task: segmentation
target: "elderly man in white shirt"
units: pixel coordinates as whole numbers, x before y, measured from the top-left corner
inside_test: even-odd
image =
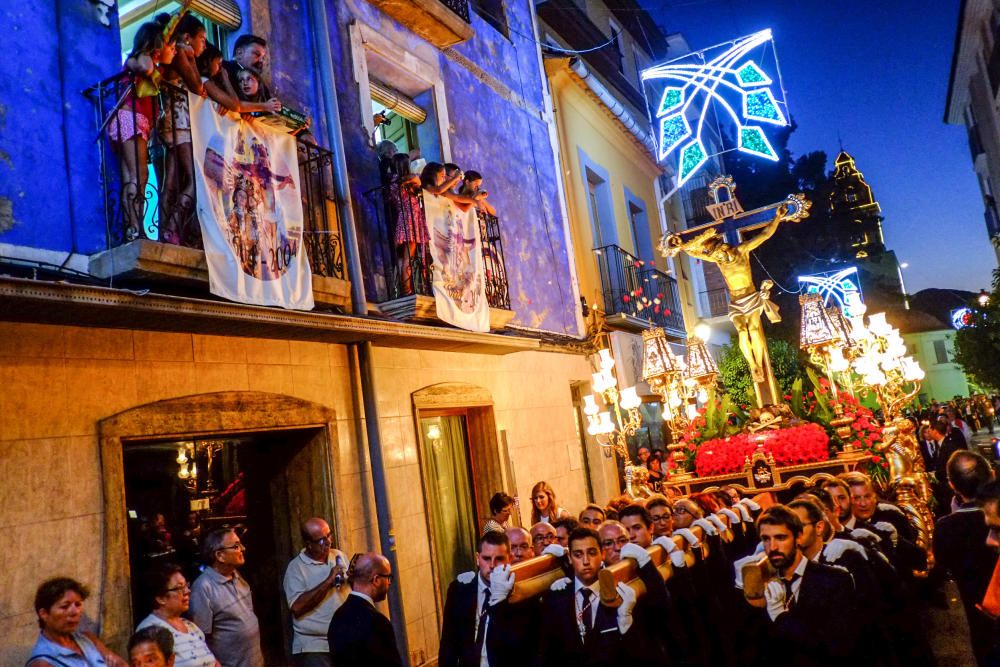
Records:
[[[331,531],[327,522],[321,518],[315,517],[305,521],[300,528],[305,547],[289,564],[285,573],[283,587],[292,618],[293,635],[292,650],[294,663],[298,667],[332,667],[327,635],[330,622],[335,612],[345,600],[350,591],[346,578],[348,562],[343,552],[333,548]]]

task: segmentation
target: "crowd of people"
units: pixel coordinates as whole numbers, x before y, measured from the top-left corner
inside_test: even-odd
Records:
[[[395,248],[397,273],[400,277],[400,287],[405,294],[414,291],[414,275],[416,271],[417,280],[427,280],[426,270],[431,262],[428,250],[430,237],[422,203],[423,192],[448,198],[463,212],[472,208],[496,216],[496,211],[488,201],[489,192],[482,187],[483,177],[481,173],[473,170],[465,171],[455,163],[429,162],[422,158],[420,149],[413,149],[407,153],[399,152],[395,143],[385,139],[377,145],[379,169],[383,190],[386,194],[385,207],[390,237]]]
[[[139,27],[119,80],[118,89],[123,90],[106,122],[106,130],[112,149],[118,156],[121,178],[121,202],[125,242],[142,237],[147,200],[146,191],[150,154],[162,154],[164,159],[153,161],[159,187],[160,222],[159,238],[167,243],[200,247],[201,240],[195,215],[194,159],[191,141],[191,125],[187,92],[211,99],[220,113],[248,114],[280,111],[283,105],[270,91],[263,75],[267,57],[267,41],[253,34],[241,35],[235,42],[232,60],[225,60],[219,49],[208,43],[205,24],[194,15],[183,12],[172,16],[165,13]]]
[[[929,605],[928,591],[949,576],[955,580],[970,629],[973,653],[979,666],[1000,665],[1000,627],[979,608],[988,596],[1000,546],[1000,486],[990,462],[962,447],[950,453],[944,467],[949,501],[940,508],[933,547],[933,569],[904,511],[879,496],[872,480],[861,472],[845,473],[794,493],[782,504],[770,493],[748,499],[734,486],[684,496],[655,494],[639,502],[621,496],[606,505],[588,504],[575,516],[559,504],[554,489],[544,481],[532,487],[531,527],[510,526],[516,500],[503,492],[494,494],[471,569],[449,585],[445,600],[438,663],[442,667],[597,665],[851,665],[886,667],[936,664],[919,611]],[[193,667],[262,667],[264,661],[250,587],[240,573],[246,551],[236,530],[222,527],[200,540],[204,568],[191,584],[179,566],[160,561],[148,574],[149,612],[128,644],[129,662],[117,656],[95,636],[79,629],[87,588],[69,578],[50,579],[40,586],[34,602],[41,631],[27,667],[115,665]],[[315,516],[301,525],[302,549],[286,567],[283,590],[291,619],[293,663],[304,667],[402,666],[390,621],[377,608],[395,581],[389,560],[377,553],[358,554],[350,559],[334,546],[329,523]],[[510,567],[533,559],[558,577],[547,591],[510,602],[516,579]],[[634,559],[642,587],[617,584],[618,606],[600,602],[599,573],[625,559]],[[658,545],[671,565],[666,580],[653,558]]]

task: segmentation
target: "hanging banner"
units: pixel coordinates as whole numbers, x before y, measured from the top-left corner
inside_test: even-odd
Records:
[[[438,318],[454,326],[471,331],[488,332],[490,327],[490,314],[486,296],[480,230],[476,208],[462,211],[450,199],[433,195],[424,190],[423,199],[433,267],[432,285]]]
[[[261,123],[250,123],[219,114],[211,101],[188,93],[198,213],[209,273],[210,292],[234,302],[308,310],[314,307],[311,272],[303,243],[304,221],[295,138]]]

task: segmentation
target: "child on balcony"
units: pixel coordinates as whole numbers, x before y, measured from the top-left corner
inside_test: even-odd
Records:
[[[145,191],[148,173],[148,143],[153,119],[156,113],[156,92],[160,75],[160,67],[172,63],[176,53],[175,43],[170,39],[164,39],[164,25],[156,21],[143,24],[136,33],[131,53],[126,60],[125,69],[118,85],[125,91],[107,126],[107,135],[119,159],[121,176],[121,205],[124,227],[124,241],[139,239],[141,225],[145,214]]]
[[[414,262],[422,269],[426,268],[426,254],[425,250],[429,239],[426,221],[420,199],[420,193],[422,178],[411,173],[410,156],[405,153],[397,153],[391,157],[391,175],[388,189],[390,208],[394,215],[395,227],[393,234],[397,257],[397,273],[400,277],[402,294],[414,294],[412,275]]]

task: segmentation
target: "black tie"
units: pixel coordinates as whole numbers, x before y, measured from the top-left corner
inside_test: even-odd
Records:
[[[490,591],[489,587],[484,587],[483,592],[483,602],[479,617],[476,635],[476,639],[477,655],[481,655],[486,632],[486,623],[489,606]]]
[[[791,580],[787,580],[783,578],[781,580],[785,588],[786,596],[785,609],[791,609],[795,601],[792,586],[795,581],[800,578],[798,574],[794,574]]]
[[[580,592],[582,596],[581,613],[581,619],[583,623],[585,635],[589,635],[593,629],[593,616],[591,608],[591,599],[593,595],[593,591],[588,588],[581,588]]]

